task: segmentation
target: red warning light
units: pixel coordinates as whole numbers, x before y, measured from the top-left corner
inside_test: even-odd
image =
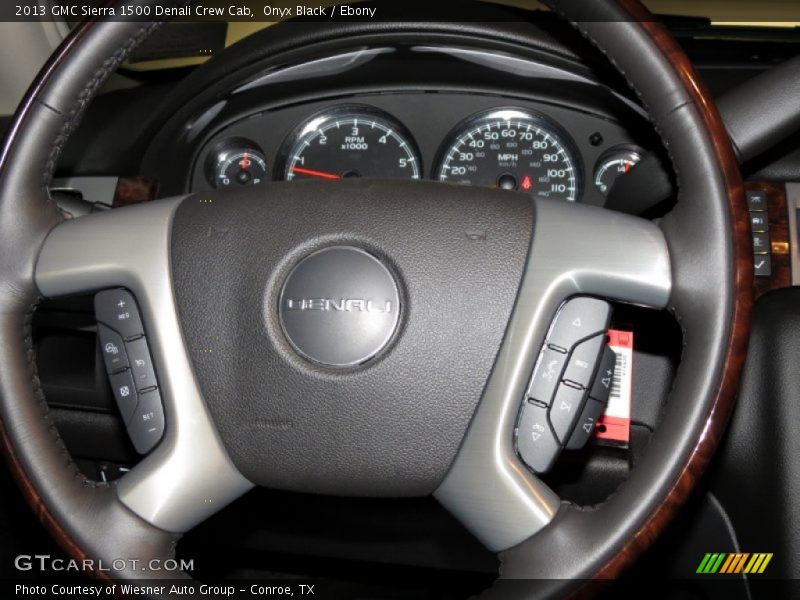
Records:
[[[522,190],[527,191],[531,189],[532,187],[532,183],[530,177],[526,175],[523,180],[520,186]]]

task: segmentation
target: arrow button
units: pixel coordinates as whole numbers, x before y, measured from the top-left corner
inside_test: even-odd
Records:
[[[605,404],[608,400],[613,379],[616,362],[616,354],[607,345],[604,348],[598,373],[590,389],[590,397]]]
[[[563,442],[567,440],[578,418],[582,411],[583,403],[586,393],[585,389],[574,387],[563,382],[557,389],[552,408],[550,410],[550,420],[554,431],[558,439]]]
[[[597,422],[605,410],[605,405],[595,400],[589,398],[582,412],[577,426],[572,433],[566,445],[566,449],[580,449],[586,444],[594,431]]]
[[[557,316],[547,341],[549,345],[561,348],[567,351],[571,350],[579,341],[600,333],[606,332],[611,312],[609,304],[605,301],[587,297],[579,297],[567,301],[562,307]]]
[[[538,473],[544,473],[550,469],[561,449],[560,445],[556,439],[547,420],[547,408],[539,404],[525,401],[515,434],[516,438],[516,449],[521,459],[534,471]]]

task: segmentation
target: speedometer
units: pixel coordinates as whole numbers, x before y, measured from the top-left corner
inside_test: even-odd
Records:
[[[308,178],[313,179],[336,180],[346,178],[404,178],[419,179],[421,175],[420,160],[414,144],[405,129],[391,117],[376,110],[363,107],[353,107],[333,110],[314,117],[302,126],[290,142],[287,155],[280,176],[289,181]]]
[[[441,158],[436,177],[439,181],[468,185],[486,186],[525,192],[536,196],[571,201],[578,200],[580,187],[580,169],[568,137],[558,127],[541,116],[515,109],[503,109],[480,114],[459,127],[440,153]]]

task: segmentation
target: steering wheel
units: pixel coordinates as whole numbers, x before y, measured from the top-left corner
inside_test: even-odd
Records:
[[[47,64],[21,104],[0,158],[0,409],[3,450],[29,503],[65,550],[76,559],[137,558],[141,566],[173,556],[179,536],[256,485],[318,493],[390,496],[433,495],[502,560],[501,577],[485,595],[499,594],[516,578],[515,597],[562,594],[586,580],[615,577],[657,537],[700,478],[727,424],[744,359],[752,298],[752,261],[743,188],[731,145],[710,97],[675,41],[636,0],[551,0],[552,8],[581,31],[617,67],[637,93],[670,154],[680,190],[676,208],[658,223],[589,206],[534,199],[497,190],[448,186],[431,182],[356,182],[271,184],[167,199],[64,221],[47,190],[60,150],[105,79],[158,24],[90,21],[76,28]],[[518,410],[532,369],[559,306],[579,295],[672,310],[683,330],[684,347],[666,415],[628,481],[600,506],[580,507],[563,501],[518,459],[513,440]],[[166,425],[161,443],[117,483],[94,483],[79,473],[52,424],[35,369],[30,322],[39,299],[122,287],[133,293],[156,369]],[[304,282],[326,278],[349,282],[348,290],[330,298],[309,297]],[[318,318],[326,310],[339,310],[345,302],[351,318],[326,331]],[[101,579],[165,575],[126,568]],[[388,304],[374,303],[369,295],[378,289],[392,297]]]

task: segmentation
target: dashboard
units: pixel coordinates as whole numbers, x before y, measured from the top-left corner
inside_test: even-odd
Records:
[[[410,39],[384,40],[380,44],[307,50],[303,56],[290,61],[274,59],[231,74],[221,89],[199,91],[154,141],[148,159],[165,195],[310,179],[335,181],[348,178],[425,179],[451,184],[489,186],[545,198],[602,206],[615,178],[659,145],[639,106],[624,91],[610,88],[582,63],[543,53],[525,55],[522,50],[496,49],[466,41],[420,44]]]

